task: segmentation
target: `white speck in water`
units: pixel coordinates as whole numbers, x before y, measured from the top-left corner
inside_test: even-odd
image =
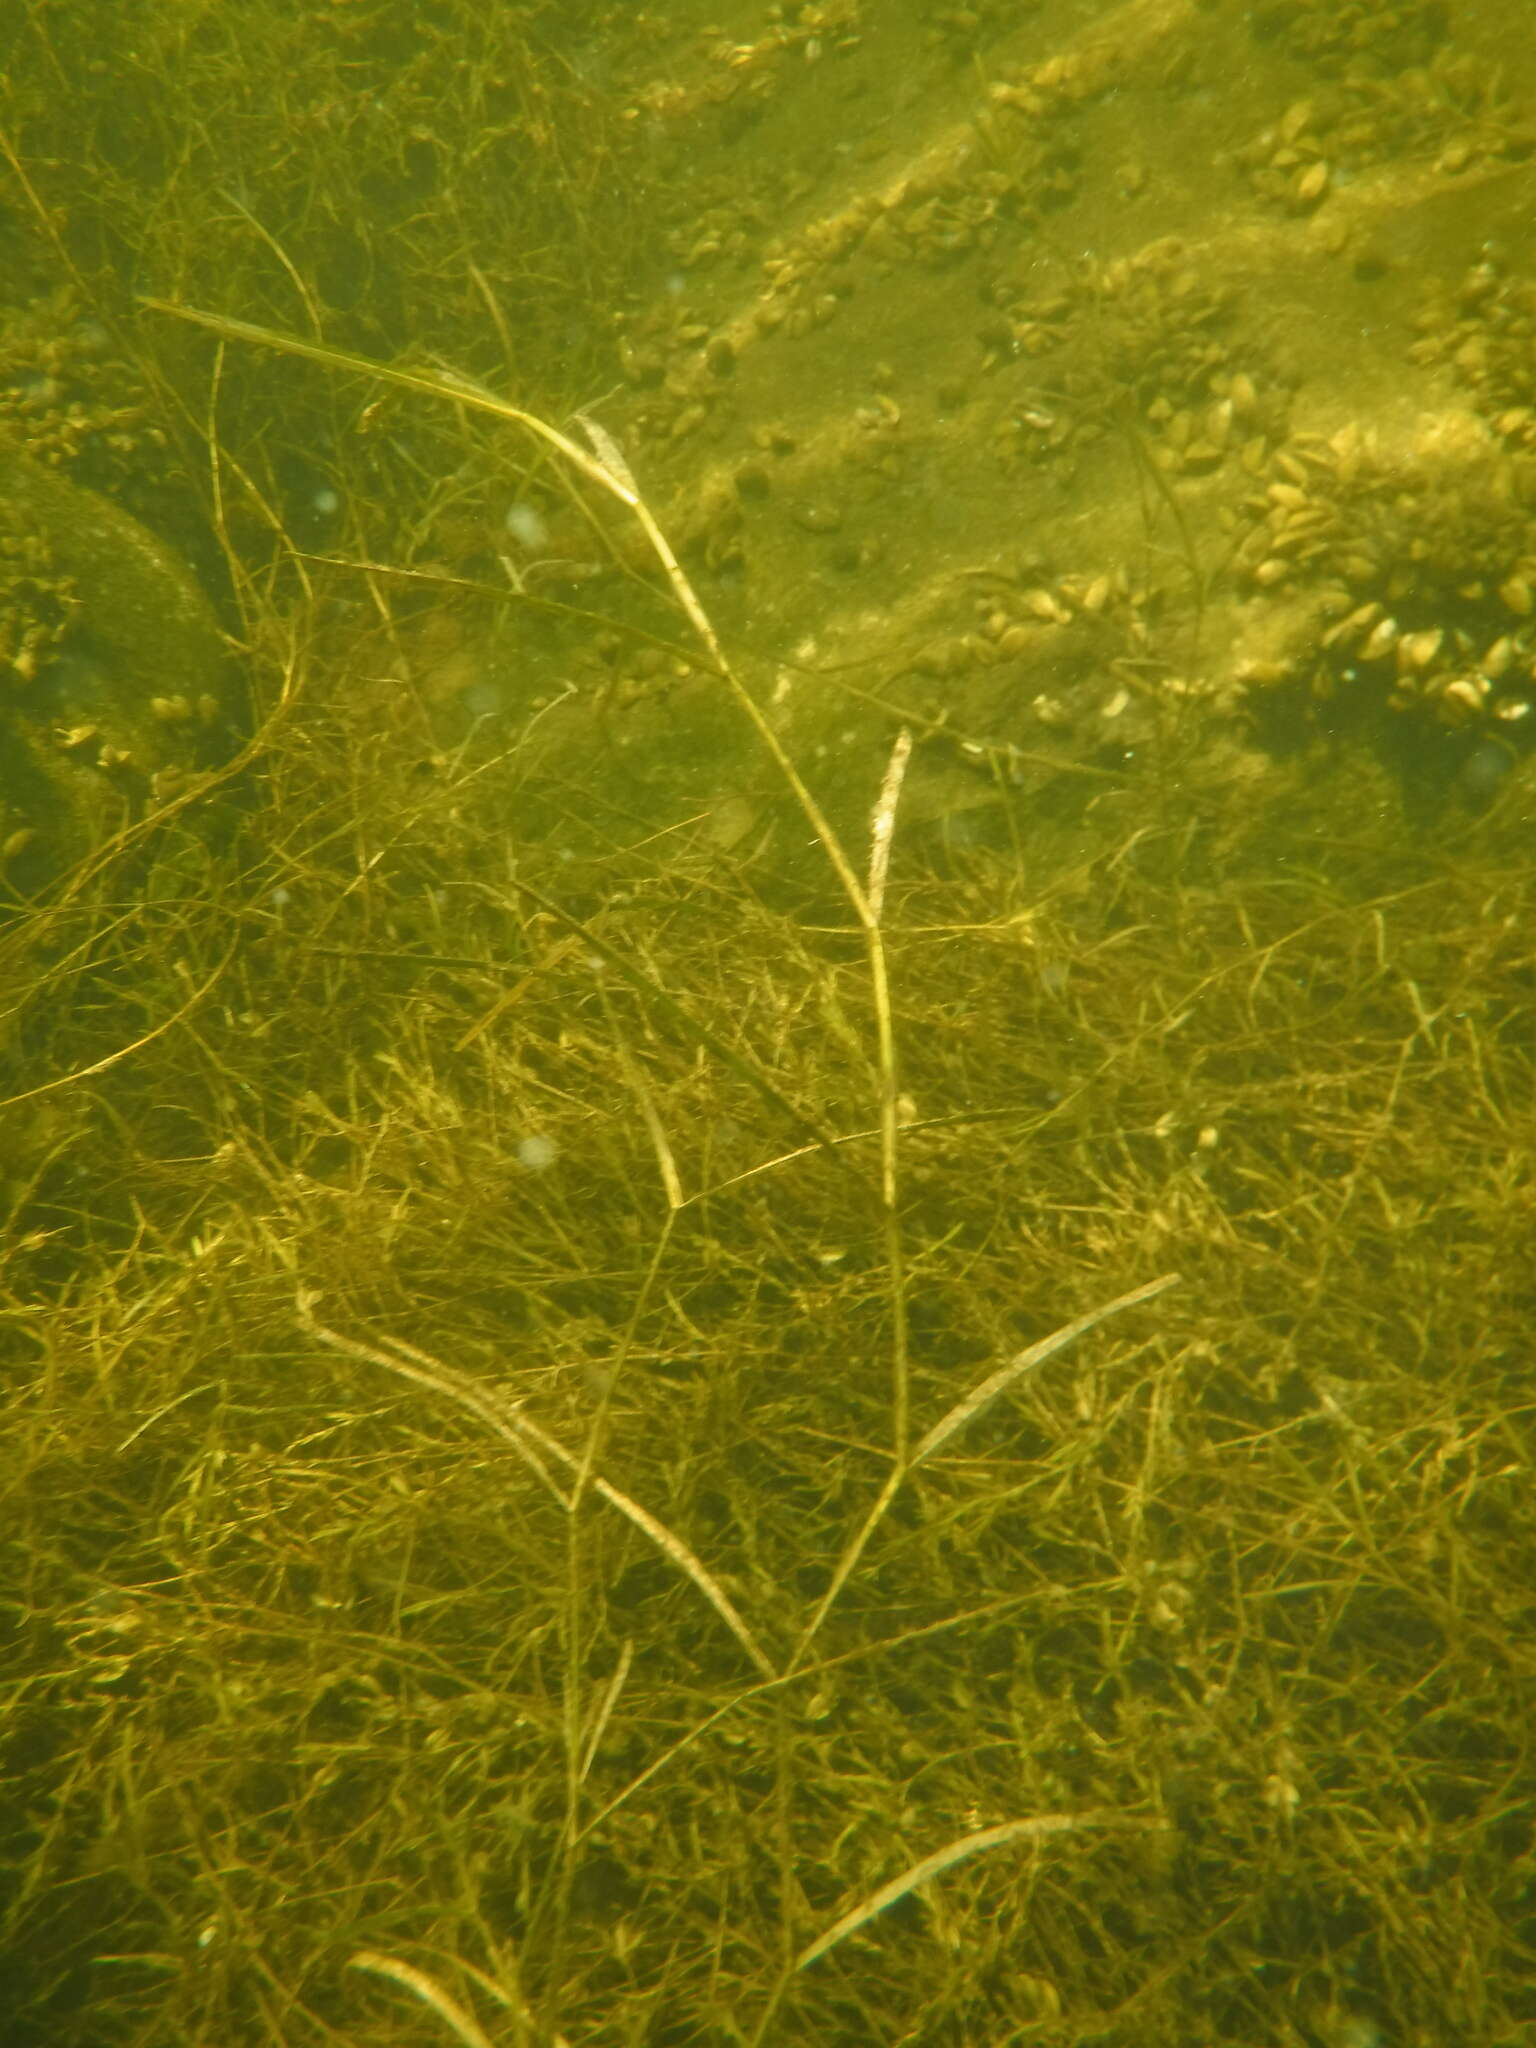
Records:
[[[499,681],[492,677],[481,677],[467,686],[460,694],[460,700],[466,713],[473,718],[490,718],[499,715],[505,707],[505,695]]]
[[[1382,2029],[1375,2021],[1359,2015],[1345,2016],[1340,2022],[1334,2037],[1336,2048],[1382,2048],[1383,2036]]]
[[[558,1145],[549,1137],[535,1134],[522,1138],[516,1146],[515,1155],[520,1165],[528,1171],[538,1172],[547,1170],[558,1158]]]
[[[532,552],[542,550],[548,542],[548,528],[546,520],[536,507],[526,501],[516,500],[508,507],[504,521],[507,531],[521,545]]]

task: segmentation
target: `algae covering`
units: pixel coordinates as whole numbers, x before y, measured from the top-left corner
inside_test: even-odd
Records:
[[[1145,2048],[1515,2048],[1536,2025],[1532,1756],[1533,842],[1536,673],[1536,46],[1492,0],[513,7],[116,8],[34,0],[0,27],[0,684],[4,990],[0,1913],[6,2046],[913,2042]]]

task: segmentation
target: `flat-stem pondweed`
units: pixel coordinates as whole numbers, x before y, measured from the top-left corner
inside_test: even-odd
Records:
[[[804,1675],[810,1648],[903,1486],[1032,1370],[1113,1315],[1150,1300],[1174,1283],[1171,1274],[1131,1290],[1072,1321],[989,1375],[911,1445],[908,1277],[900,1222],[899,1075],[889,971],[882,928],[891,850],[910,739],[899,734],[874,808],[867,876],[862,879],[778,735],[727,659],[718,635],[615,443],[596,422],[581,420],[590,448],[482,388],[441,371],[392,369],[334,349],[207,313],[156,304],[230,339],[261,344],[485,414],[533,436],[637,519],[667,587],[698,638],[711,668],[740,707],[781,774],[834,871],[863,937],[875,1031],[879,1175],[874,1193],[880,1218],[892,1352],[890,1468],[884,1483],[843,1549],[795,1639],[776,1660],[709,1565],[664,1522],[603,1476],[596,1464],[612,1377],[583,1451],[570,1450],[515,1403],[396,1336],[366,1342],[318,1322],[307,1290],[299,1292],[299,1319],[310,1335],[334,1351],[402,1377],[461,1407],[511,1448],[563,1510],[570,1529],[565,1691],[567,1810],[555,1887],[546,1896],[546,1925],[557,1951],[564,1938],[577,1846],[584,1836],[581,1790],[624,1683],[633,1649],[584,1711],[581,1610],[585,1600],[577,1532],[586,1489],[624,1516],[702,1594],[772,1692]],[[965,1836],[919,1859],[795,1951],[789,1901],[799,1889],[790,1829],[787,1749],[780,1740],[779,1853],[786,1956],[758,2022],[761,2035],[792,1977],[910,1892],[977,1853],[1105,1822],[1104,1815],[1019,1817]],[[583,935],[613,968],[727,1066],[742,1071],[767,1100],[803,1126],[805,1119],[769,1076],[709,1026],[698,1024],[626,952],[528,883],[514,884],[547,915]],[[667,1133],[610,1007],[608,1017],[624,1072],[648,1130],[667,1201],[668,1224],[629,1322],[632,1333],[648,1298],[671,1227],[687,1200]],[[475,2024],[428,1976],[371,1954],[356,1960],[415,1989],[469,2043],[481,2039]],[[838,1137],[817,1121],[815,1143],[839,1158]]]

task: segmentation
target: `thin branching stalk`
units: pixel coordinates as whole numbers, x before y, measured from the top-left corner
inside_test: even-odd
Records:
[[[772,725],[727,658],[716,631],[614,440],[595,420],[576,415],[592,446],[591,452],[540,417],[497,396],[473,380],[443,370],[397,369],[319,342],[306,341],[257,324],[148,297],[147,308],[195,323],[222,337],[235,338],[446,401],[512,423],[560,454],[577,472],[626,507],[640,525],[678,605],[690,621],[713,666],[784,779],[823,850],[854,913],[865,947],[876,1027],[881,1115],[881,1211],[893,1327],[893,1446],[898,1466],[905,1457],[909,1413],[906,1284],[899,1225],[897,1127],[898,1075],[888,962],[879,918],[884,889],[884,865],[876,868],[877,894],[860,880],[839,838]],[[887,846],[906,753],[898,746],[881,800]]]

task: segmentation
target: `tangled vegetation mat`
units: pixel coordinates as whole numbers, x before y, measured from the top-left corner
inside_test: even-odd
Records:
[[[0,47],[4,924],[0,1891],[6,2048],[802,2043],[1151,2048],[1515,2048],[1536,2024],[1532,1440],[1536,283],[1529,266],[1536,57],[1491,4],[1216,5],[521,7],[119,12],[34,0]]]

